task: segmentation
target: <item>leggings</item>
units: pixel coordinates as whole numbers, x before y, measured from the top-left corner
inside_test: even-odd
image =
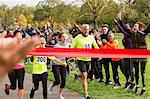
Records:
[[[141,68],[140,67],[141,71],[142,83],[143,87],[145,87],[145,74],[146,62],[133,62],[135,70],[135,76],[136,84],[139,85],[139,65]]]
[[[121,68],[122,62],[121,64],[121,60],[119,61],[113,61],[111,62],[112,64],[113,77],[113,79],[115,83],[116,84],[120,84],[119,80],[118,69],[119,64]]]
[[[38,90],[39,86],[39,82],[42,81],[43,93],[43,98],[46,99],[47,99],[47,80],[48,76],[47,72],[42,73],[44,74],[33,74],[32,76],[32,80],[34,85],[32,89],[31,88],[30,98],[33,98],[35,91]]]
[[[64,66],[58,65],[54,65],[53,64],[52,69],[54,76],[55,80],[53,84],[53,86],[59,85],[60,84],[60,88],[64,88],[66,84],[66,68]],[[59,83],[61,82],[61,84]]]
[[[133,66],[134,68],[132,61],[132,59],[130,58],[124,58],[123,61],[124,59],[123,63],[124,61],[124,67],[123,65],[124,73],[125,76],[126,78],[127,83],[130,79],[130,82],[133,82],[134,80],[134,75]]]
[[[14,69],[12,72],[8,73],[9,81],[10,79],[11,84],[10,88],[13,90],[15,90],[17,85],[17,80],[18,82],[18,88],[19,90],[24,89],[24,83],[25,69],[23,68],[21,69]]]
[[[110,75],[109,64],[111,61],[112,60],[108,58],[104,58],[102,59],[104,66],[106,77],[106,82],[109,82],[110,78]]]
[[[93,58],[91,62],[91,70],[89,72],[88,77],[92,79],[94,74],[95,76],[96,80],[97,79],[101,78],[99,79],[103,79],[102,66],[102,65],[98,59],[97,58]]]
[[[112,65],[113,77],[115,84],[120,84],[119,79],[118,70],[118,66],[120,66],[120,69],[121,71],[124,75],[127,81],[128,81],[129,77],[128,73],[127,72],[125,65],[124,67],[124,62],[122,58],[121,60],[117,61],[112,61],[111,63]]]

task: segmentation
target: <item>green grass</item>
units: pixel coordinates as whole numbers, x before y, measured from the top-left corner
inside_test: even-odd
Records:
[[[120,71],[119,69],[119,73],[120,81],[122,85],[120,89],[116,90],[113,89],[113,85],[111,85],[105,86],[104,84],[100,83],[99,82],[95,80],[91,81],[88,81],[88,89],[89,93],[92,97],[92,99],[135,99],[133,98],[140,99],[150,99],[150,71],[149,72],[150,68],[150,59],[147,64],[146,71],[146,88],[147,92],[145,96],[143,97],[138,96],[140,95],[135,95],[133,92],[124,90],[123,88],[125,83],[125,79],[123,75]],[[73,75],[69,75],[68,77],[67,75],[67,79],[66,86],[67,88],[77,92],[83,95],[83,92],[81,82],[82,84],[81,79],[74,83],[73,79]],[[122,35],[120,34],[116,36],[116,38],[119,42],[121,46],[122,44],[121,39],[122,41]],[[54,80],[52,72],[49,71],[49,80],[53,81]],[[31,67],[32,67],[31,65],[27,65],[26,67],[27,72],[31,73]],[[140,78],[139,83],[140,81],[140,87],[142,86],[141,83],[141,75]],[[150,44],[148,44],[148,49],[150,49]],[[113,81],[112,76],[112,70],[111,73],[111,78]],[[148,43],[148,39],[147,37],[147,41]],[[123,48],[123,46],[120,47]],[[103,73],[104,75],[104,72]],[[105,75],[104,76],[105,78]]]

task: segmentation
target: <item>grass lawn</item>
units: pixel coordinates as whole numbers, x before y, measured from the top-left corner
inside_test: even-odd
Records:
[[[119,73],[120,81],[122,85],[120,89],[115,90],[113,89],[113,85],[110,85],[106,86],[102,83],[99,83],[99,82],[95,80],[91,81],[88,81],[88,89],[89,93],[92,97],[92,99],[135,99],[133,98],[140,99],[150,99],[150,71],[149,72],[150,68],[150,59],[147,64],[146,71],[146,90],[147,92],[145,96],[144,97],[140,97],[138,93],[138,95],[136,95],[131,91],[127,91],[123,89],[125,83],[125,79],[123,75],[120,71],[119,69]],[[73,81],[73,75],[69,75],[68,77],[67,75],[67,82],[66,87],[79,93],[83,95],[83,93],[81,83],[82,83],[80,79],[76,82]],[[119,42],[121,46],[122,44],[121,39],[122,41],[122,35],[120,34],[116,36],[116,38]],[[54,80],[52,72],[49,71],[49,80],[53,81]],[[31,72],[31,68],[32,66],[30,65],[25,66],[27,67],[27,72]],[[149,49],[148,47],[149,50],[150,48],[150,43],[148,42],[149,38],[149,36],[147,40],[148,44]],[[139,79],[140,85],[141,86],[142,86],[141,83],[141,75],[140,77],[140,81]],[[111,79],[113,82],[112,75],[112,70],[111,73]],[[140,90],[141,92],[141,88],[140,86]],[[104,76],[105,78],[105,75]]]

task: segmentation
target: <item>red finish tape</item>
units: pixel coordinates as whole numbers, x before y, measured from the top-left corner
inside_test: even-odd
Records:
[[[38,48],[34,50],[29,53],[29,55],[38,56],[48,56],[65,57],[83,57],[100,58],[149,58],[150,56],[150,50],[136,49],[89,49],[73,48]]]

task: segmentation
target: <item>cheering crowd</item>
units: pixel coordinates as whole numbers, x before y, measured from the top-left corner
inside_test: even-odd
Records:
[[[39,40],[37,44],[33,45],[37,48],[44,48],[48,47],[61,48],[84,48],[89,49],[93,48],[100,49],[121,49],[117,39],[115,39],[115,35],[110,29],[108,24],[103,24],[99,30],[93,29],[90,30],[90,26],[87,24],[83,24],[80,28],[77,24],[73,24],[72,29],[64,29],[66,28],[59,29],[55,29],[49,22],[43,27],[38,29],[34,29],[29,23],[26,29],[25,29],[17,25],[14,30],[10,31],[6,25],[0,39],[4,38],[15,39],[15,43],[19,46],[23,46],[24,42],[31,38],[38,36]],[[95,58],[77,57],[77,65],[80,71],[78,74],[74,74],[74,80],[76,81],[80,78],[82,78],[82,85],[85,96],[86,99],[90,99],[91,98],[88,92],[88,85],[87,80],[90,79],[90,80],[97,79],[100,83],[104,83],[105,85],[114,84],[114,89],[119,89],[122,84],[120,83],[119,76],[118,67],[119,67],[124,76],[126,80],[124,87],[124,89],[129,90],[133,90],[136,95],[140,91],[139,81],[139,71],[142,79],[142,89],[139,95],[144,96],[146,92],[145,79],[145,71],[147,60],[147,58],[100,58]],[[25,60],[22,60],[16,64],[12,71],[9,72],[8,75],[10,82],[10,84],[5,84],[5,94],[9,95],[10,90],[15,90],[18,86],[18,99],[23,99],[24,95],[24,86],[25,66],[24,61],[29,60],[33,62],[32,79],[33,86],[30,92],[30,99],[33,99],[35,91],[37,91],[39,87],[39,82],[42,81],[43,93],[43,99],[47,99],[47,93],[52,94],[54,87],[60,84],[60,89],[58,99],[64,99],[63,92],[66,85],[66,77],[69,73],[69,66],[67,63],[67,58],[63,57],[59,57],[49,56],[48,57],[42,56],[33,56],[27,55]],[[147,27],[144,23],[140,22],[136,22],[133,26],[129,23],[124,23],[122,20],[121,11],[114,20],[120,31],[124,36],[122,40],[122,43],[125,49],[147,49],[146,37],[150,31],[150,27]],[[47,66],[50,59],[52,62],[52,71],[54,75],[55,80],[52,85],[47,86],[47,81],[48,75]],[[110,78],[110,66],[112,67],[113,81]],[[104,69],[106,77],[102,74]]]

